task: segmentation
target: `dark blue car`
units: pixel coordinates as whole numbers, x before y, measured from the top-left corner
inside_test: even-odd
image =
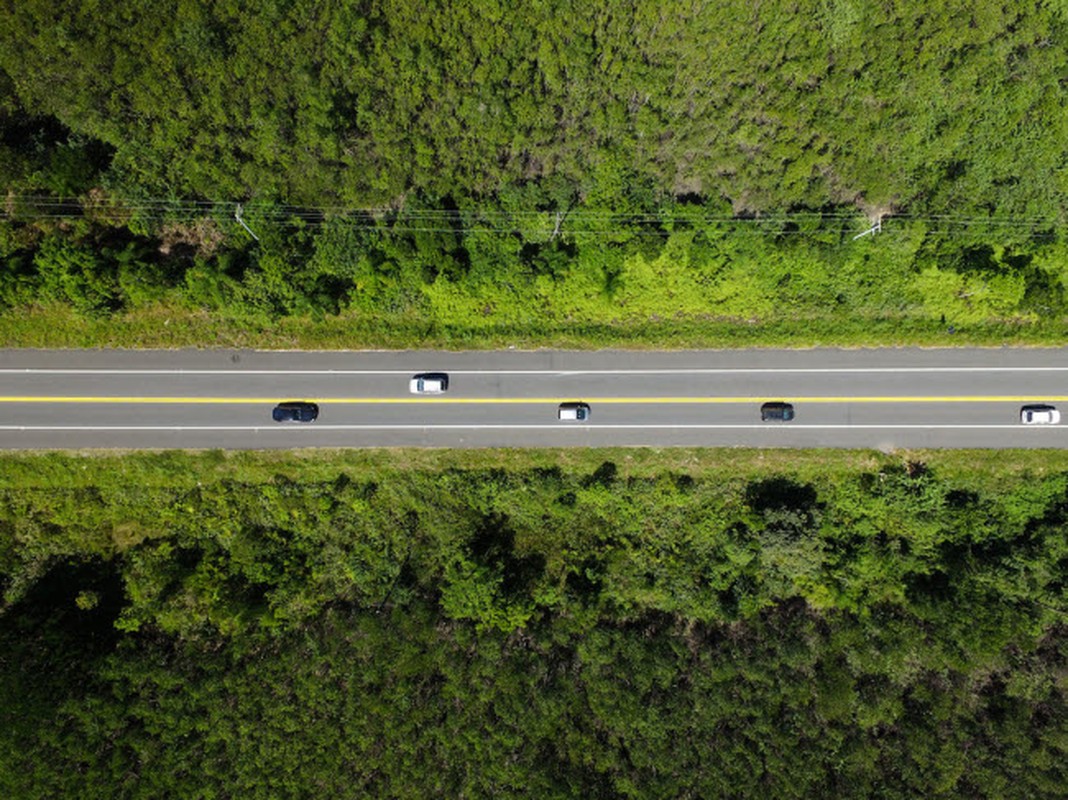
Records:
[[[793,420],[795,415],[793,406],[785,402],[769,402],[762,405],[761,410],[761,421],[778,421],[785,422]]]
[[[278,404],[274,409],[272,415],[275,422],[295,422],[306,423],[315,421],[318,417],[319,409],[317,404],[305,401],[286,401]]]

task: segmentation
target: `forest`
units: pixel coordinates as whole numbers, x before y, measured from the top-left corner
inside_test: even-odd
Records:
[[[499,3],[387,2],[172,2],[161,5],[7,0],[0,2],[0,180],[6,197],[0,224],[0,338],[13,345],[227,345],[323,347],[397,346],[821,344],[1053,342],[1064,332],[1066,269],[1068,12],[1062,2],[861,3],[856,0],[804,0],[791,4],[682,0],[531,3],[518,12]]]
[[[3,797],[496,797],[1063,798],[1068,760],[1068,456],[1054,452],[863,453],[671,450],[503,451],[408,451],[406,464],[388,451],[99,455],[10,455],[0,458],[0,788]]]

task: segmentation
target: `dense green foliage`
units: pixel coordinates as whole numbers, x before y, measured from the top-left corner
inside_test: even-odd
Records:
[[[543,453],[402,454],[351,453],[313,460],[276,454],[5,457],[0,476],[0,792],[6,797],[536,796],[541,797],[1062,797],[1068,748],[1068,589],[1068,460],[1058,454],[915,454],[910,461],[872,454],[678,453]]]
[[[349,205],[379,204],[415,190],[437,197],[495,191],[551,174],[581,188],[591,204],[617,213],[626,190],[644,182],[674,193],[729,198],[737,209],[816,208],[862,196],[872,204],[906,203],[916,211],[961,210],[1047,216],[1058,215],[1066,186],[1054,176],[1064,164],[1064,17],[1055,4],[950,1],[934,5],[809,1],[789,7],[735,0],[710,6],[685,0],[534,3],[517,12],[497,2],[260,2],[93,3],[5,0],[0,62],[25,105],[116,149],[111,178],[118,186],[219,197],[275,193],[293,202],[318,203],[327,195]]]
[[[856,341],[874,324],[895,339],[927,340],[934,326],[989,340],[1007,323],[1049,339],[1066,313],[1068,123],[1063,77],[1068,69],[1068,17],[1061,3],[946,2],[935,5],[812,0],[797,3],[563,2],[525,4],[520,12],[493,2],[337,2],[119,4],[0,1],[0,181],[8,194],[0,235],[0,329],[6,342],[76,345],[79,326],[56,323],[70,307],[98,333],[94,342],[196,342],[205,320],[265,344],[256,331],[290,319],[297,343],[329,343],[315,328],[324,318],[351,332],[347,346],[503,338],[541,342],[570,337],[671,342],[690,327],[727,341],[740,322],[804,342],[809,324],[840,341]],[[885,216],[882,234],[854,242],[852,237]],[[165,317],[180,331],[156,336],[149,321]],[[259,242],[233,219],[238,200]]]

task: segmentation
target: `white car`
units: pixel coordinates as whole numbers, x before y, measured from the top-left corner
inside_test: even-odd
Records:
[[[1058,424],[1060,421],[1060,413],[1054,406],[1048,405],[1029,405],[1022,407],[1020,413],[1021,423],[1031,425]]]
[[[566,402],[560,404],[558,408],[558,420],[582,422],[587,421],[590,417],[590,406],[584,402]]]
[[[447,373],[421,373],[412,377],[409,384],[409,389],[412,394],[440,394],[447,391],[449,382]]]

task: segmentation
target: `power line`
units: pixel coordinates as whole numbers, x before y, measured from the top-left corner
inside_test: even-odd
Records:
[[[114,210],[118,211],[139,209],[217,211],[231,215],[238,205],[261,214],[296,215],[364,214],[374,216],[445,217],[450,218],[470,214],[489,216],[540,216],[557,213],[559,209],[537,208],[522,209],[465,207],[449,208],[419,208],[384,206],[357,207],[336,205],[306,206],[283,204],[153,197],[121,198],[110,197],[103,201],[57,198],[51,195],[9,194],[4,197],[8,207],[22,202],[39,206],[72,209]],[[701,214],[702,219],[758,222],[765,221],[803,219],[855,219],[865,215],[861,211],[781,211],[757,213],[750,215],[718,214]],[[895,212],[884,217],[897,219],[971,221],[978,220],[994,222],[1003,221],[1042,223],[1049,222],[1049,217],[1012,215],[1008,216],[980,216],[973,214],[913,214],[906,212]],[[624,212],[571,209],[568,216],[585,217],[652,219],[659,220],[666,216],[694,217],[693,206],[666,206],[662,211]]]
[[[550,219],[560,212],[556,210],[483,210],[479,209],[437,210],[433,209],[401,210],[382,208],[319,208],[262,206],[234,203],[219,204],[163,203],[152,202],[103,205],[9,197],[5,216],[16,219],[79,217],[110,213],[117,215],[125,213],[161,217],[186,214],[208,216],[213,212],[232,217],[238,207],[261,218],[285,218],[333,220],[347,216],[386,220],[462,221],[467,218],[508,221],[518,219]],[[700,215],[667,210],[662,213],[599,212],[570,210],[568,220],[627,222],[634,223],[697,222],[766,225],[814,221],[844,221],[863,219],[863,214],[796,212],[750,216]],[[1034,226],[1039,225],[1062,226],[1046,217],[990,217],[955,215],[927,215],[895,214],[883,217],[892,220],[962,225],[972,224]],[[12,209],[19,201],[30,202],[32,206]]]
[[[121,222],[134,219],[142,222],[185,223],[214,218],[219,224],[236,218],[240,224],[247,218],[263,223],[343,226],[352,230],[387,234],[432,233],[460,235],[530,233],[559,234],[574,237],[650,236],[667,237],[678,227],[727,233],[757,233],[778,236],[815,236],[836,232],[846,236],[857,231],[844,229],[850,223],[870,221],[862,212],[834,211],[775,212],[745,216],[701,213],[692,206],[666,207],[660,212],[614,212],[571,208],[566,211],[566,229],[559,209],[351,207],[336,205],[315,207],[155,197],[64,200],[44,194],[7,195],[2,217],[19,221],[54,220],[85,218]],[[947,235],[980,229],[1019,233],[1036,233],[1064,229],[1063,221],[1035,216],[980,216],[972,214],[897,214],[881,216],[880,221],[922,224],[926,235]],[[906,232],[892,224],[879,237]]]

